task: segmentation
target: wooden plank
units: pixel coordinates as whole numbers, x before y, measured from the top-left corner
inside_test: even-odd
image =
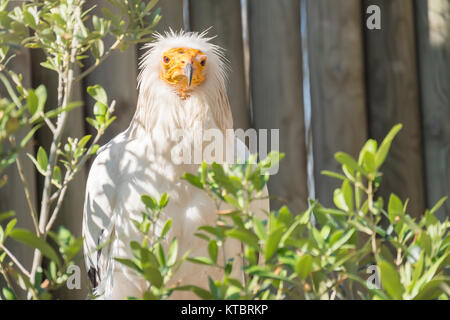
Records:
[[[419,58],[422,120],[425,162],[427,207],[431,208],[441,197],[450,195],[450,73],[450,3],[446,0],[416,0],[416,7],[418,54]],[[439,218],[443,220],[450,215],[450,202],[448,199],[444,206],[438,213]]]
[[[170,27],[173,31],[178,31],[183,29],[183,0],[159,0],[158,4],[155,6],[161,8],[161,13],[162,17],[156,26],[155,31],[162,32],[168,31]]]
[[[356,157],[367,137],[364,79],[363,46],[361,11],[361,2],[357,0],[307,0],[307,30],[311,88],[312,129],[316,198],[326,205],[332,206],[333,190],[340,182],[319,174],[323,170],[340,170],[340,165],[334,160],[334,153],[338,151],[344,151]]]
[[[269,0],[249,0],[249,8],[250,76],[252,102],[254,117],[254,128],[259,129],[279,129],[280,150],[287,154],[281,164],[279,173],[271,177],[269,184],[269,192],[275,196],[283,197],[290,209],[297,213],[307,207],[307,183],[305,141],[302,84],[302,56],[300,30],[300,1],[290,0],[275,1]],[[276,209],[282,204],[274,199],[271,203],[271,209]]]
[[[228,95],[233,115],[234,127],[237,128],[248,129],[250,125],[250,111],[247,88],[245,78],[245,72],[243,46],[241,10],[240,0],[192,0],[189,2],[190,26],[191,30],[201,32],[211,27],[208,33],[211,36],[217,36],[212,42],[225,49],[225,56],[230,63],[231,71],[229,75],[228,90]]]
[[[385,1],[381,0],[365,0],[365,8],[370,5],[376,5],[380,7],[382,20],[381,30],[371,30],[365,29],[367,84],[367,99],[369,114],[369,126],[370,136],[380,143],[384,137],[395,124],[402,123],[404,127],[394,141],[388,158],[382,169],[383,175],[380,195],[387,199],[391,193],[396,193],[402,200],[410,199],[408,208],[410,213],[415,216],[423,215],[425,201],[424,197],[425,193],[424,187],[419,99],[414,32],[414,21],[413,2],[406,0]]]

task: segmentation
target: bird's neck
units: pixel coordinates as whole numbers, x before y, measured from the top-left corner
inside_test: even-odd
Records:
[[[225,130],[233,128],[231,113],[224,87],[217,90],[200,89],[190,94],[190,96],[184,99],[171,90],[166,87],[160,86],[154,86],[144,90],[140,90],[136,112],[130,125],[131,134],[136,138],[148,135],[167,141],[179,139],[180,132],[192,133],[193,131],[213,129],[219,129],[225,133]]]

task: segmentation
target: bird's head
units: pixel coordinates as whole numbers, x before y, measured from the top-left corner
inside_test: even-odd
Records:
[[[183,99],[185,99],[201,88],[209,87],[208,91],[216,91],[220,87],[224,87],[226,69],[226,65],[221,48],[209,42],[212,38],[206,37],[206,32],[200,34],[192,32],[177,32],[170,31],[164,35],[156,34],[155,41],[148,44],[145,48],[149,49],[143,57],[141,61],[141,72],[139,77],[140,87],[141,91],[158,88],[161,90],[169,89]]]
[[[160,74],[161,79],[170,85],[174,86],[177,91],[179,92],[180,96],[185,98],[193,88],[201,84],[205,79],[205,69],[207,60],[207,56],[200,50],[186,47],[181,47],[177,48],[172,48],[163,53],[163,56],[161,62],[162,66]]]
[[[198,122],[211,127],[213,123],[221,129],[233,128],[232,118],[226,88],[226,74],[229,69],[221,48],[211,42],[211,38],[206,36],[206,32],[201,33],[180,31],[176,32],[171,30],[164,34],[155,34],[155,40],[145,45],[146,50],[140,61],[140,71],[138,81],[139,96],[135,116],[135,123],[140,123],[148,130],[160,126],[166,130],[173,127],[192,128]]]

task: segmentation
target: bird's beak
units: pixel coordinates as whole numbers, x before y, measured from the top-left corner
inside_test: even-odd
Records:
[[[194,68],[192,64],[188,62],[185,67],[184,69],[184,73],[187,78],[188,82],[188,87],[192,86],[191,85],[194,72]]]

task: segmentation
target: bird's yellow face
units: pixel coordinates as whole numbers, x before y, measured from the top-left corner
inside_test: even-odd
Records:
[[[197,49],[187,48],[173,48],[163,53],[162,59],[162,66],[160,78],[171,85],[175,86],[179,94],[183,99],[187,97],[191,89],[202,83],[205,79],[205,75],[204,70],[205,70],[207,57],[203,52]]]

